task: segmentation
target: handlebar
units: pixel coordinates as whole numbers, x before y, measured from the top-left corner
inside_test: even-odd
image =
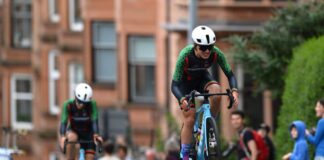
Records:
[[[227,107],[228,109],[232,108],[234,102],[234,98],[230,89],[226,89],[226,93],[206,93],[198,94],[197,95],[196,90],[191,91],[191,93],[185,97],[187,98],[185,99],[189,99],[188,101],[188,105],[186,106],[188,110],[190,108],[190,104],[193,103],[194,105],[194,101],[195,97],[202,96],[203,96],[205,100],[206,99],[211,96],[228,96],[230,100],[230,103],[228,107]]]
[[[63,154],[67,153],[66,152],[66,145],[69,144],[82,144],[91,143],[95,143],[96,145],[97,147],[98,145],[98,152],[101,153],[102,151],[102,142],[98,140],[95,141],[99,144],[97,144],[92,140],[84,141],[86,140],[81,140],[74,142],[69,142],[67,138],[64,143],[63,150]]]

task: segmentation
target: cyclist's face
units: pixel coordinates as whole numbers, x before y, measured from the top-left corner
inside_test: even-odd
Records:
[[[76,105],[79,109],[82,108],[86,105],[86,103],[82,102],[77,99],[76,100]]]
[[[319,117],[324,117],[324,106],[320,104],[322,103],[318,102],[317,103],[315,109],[316,112],[316,116]]]
[[[231,119],[232,127],[233,125],[234,129],[238,129],[237,130],[242,128],[243,126],[243,120],[241,116],[239,115],[234,114],[232,116],[231,114]]]
[[[196,55],[200,58],[204,59],[208,59],[211,53],[211,50],[214,45],[209,45],[205,46],[197,45],[196,50],[195,48]]]

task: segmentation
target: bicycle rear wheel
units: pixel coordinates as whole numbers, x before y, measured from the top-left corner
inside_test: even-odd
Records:
[[[206,119],[207,141],[207,144],[208,156],[206,152],[205,153],[205,159],[210,160],[221,160],[222,156],[221,150],[221,146],[220,135],[217,126],[216,121],[211,117],[210,117]]]

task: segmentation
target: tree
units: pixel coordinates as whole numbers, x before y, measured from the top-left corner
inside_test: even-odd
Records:
[[[292,59],[291,63],[288,68],[287,76],[285,79],[285,87],[283,95],[283,105],[281,108],[279,118],[278,120],[279,126],[275,135],[275,141],[277,146],[278,155],[282,155],[286,152],[291,151],[293,142],[290,138],[288,130],[289,123],[295,120],[301,120],[305,122],[309,128],[316,125],[316,121],[314,109],[317,101],[318,100],[324,97],[324,71],[323,67],[324,61],[324,36],[317,39],[312,39],[308,41],[296,49],[294,51],[294,55]]]
[[[262,29],[258,32],[253,33],[252,37],[231,37],[229,41],[234,44],[233,49],[235,61],[242,64],[246,69],[247,72],[251,74],[256,81],[257,90],[261,90],[270,89],[275,97],[280,97],[284,87],[284,78],[286,74],[287,66],[291,62],[293,48],[304,42],[308,39],[314,37],[318,37],[324,34],[324,3],[320,2],[322,0],[315,0],[311,2],[300,4],[293,4],[285,8],[276,11],[271,19],[263,25]]]

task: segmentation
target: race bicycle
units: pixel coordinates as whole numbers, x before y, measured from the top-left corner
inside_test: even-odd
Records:
[[[211,114],[209,102],[208,97],[213,96],[228,96],[230,100],[230,105],[229,103],[228,109],[230,109],[234,102],[234,98],[230,89],[226,89],[226,93],[217,93],[213,94],[207,93],[203,93],[201,94],[194,90],[187,96],[188,102],[187,109],[191,108],[191,104],[195,104],[195,97],[200,97],[200,96],[204,97],[203,103],[196,111],[196,115],[193,132],[193,139],[191,147],[190,158],[193,160],[220,160],[222,157],[220,136],[215,118]]]
[[[81,146],[81,144],[88,144],[93,143],[95,142],[91,140],[89,141],[81,140],[74,142],[70,142],[66,139],[64,143],[63,152],[65,155],[66,151],[66,145],[69,144],[80,144],[79,155],[79,160],[85,160],[85,151]],[[102,145],[101,141],[97,141],[96,148],[98,148],[98,152],[101,153],[102,151]]]

